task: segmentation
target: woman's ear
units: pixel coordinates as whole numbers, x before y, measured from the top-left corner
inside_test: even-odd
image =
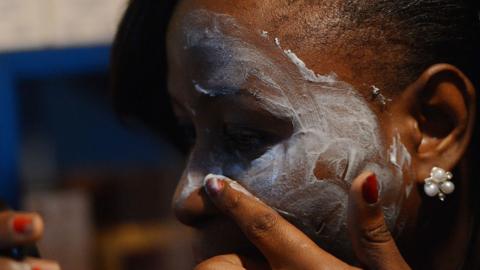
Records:
[[[464,154],[469,144],[472,135],[475,122],[475,88],[469,79],[456,67],[446,64],[437,64],[429,68],[399,96],[399,102],[395,102],[393,107],[395,118],[392,123],[394,129],[400,133],[403,139],[408,141],[408,146],[412,159],[413,168],[416,174],[417,181],[422,181],[429,176],[432,167],[438,167],[451,171],[458,163]]]

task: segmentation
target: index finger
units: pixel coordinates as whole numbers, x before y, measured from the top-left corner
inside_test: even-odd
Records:
[[[294,269],[322,269],[322,265],[326,265],[331,266],[335,265],[341,268],[347,268],[348,265],[339,260],[319,247],[307,236],[301,231],[287,221],[274,210],[256,198],[247,191],[238,183],[223,176],[213,175],[208,175],[205,180],[205,188],[215,205],[224,213],[233,219],[247,237],[264,255],[270,263],[272,267],[277,267],[295,266]]]
[[[34,242],[38,241],[43,233],[43,222],[39,215],[34,213],[18,213],[11,211],[6,211],[4,212],[0,212],[0,248],[3,249],[23,245],[33,244]]]

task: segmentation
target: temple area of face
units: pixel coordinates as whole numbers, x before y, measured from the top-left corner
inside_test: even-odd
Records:
[[[174,40],[170,46],[170,53],[176,56],[172,58],[189,62],[190,68],[195,72],[189,72],[205,77],[209,77],[207,81],[202,81],[198,78],[191,78],[205,86],[215,86],[217,80],[222,80],[221,85],[227,81],[231,84],[236,85],[243,82],[247,76],[253,73],[270,77],[280,72],[284,72],[291,77],[295,73],[296,68],[280,48],[275,44],[274,40],[263,37],[260,29],[252,29],[239,24],[234,18],[224,14],[219,14],[204,10],[193,10],[186,15],[178,29],[178,34],[174,35]]]
[[[221,61],[216,63],[216,59],[220,59],[225,56],[217,53],[219,51],[212,51],[210,47],[199,47],[194,50],[182,50],[178,53],[182,55],[180,63],[173,72],[173,79],[182,81],[182,89],[169,89],[170,93],[176,100],[190,103],[188,107],[197,107],[196,103],[199,99],[208,100],[230,96],[234,97],[241,96],[248,96],[253,97],[252,101],[260,106],[265,105],[265,109],[269,108],[286,106],[287,102],[284,93],[283,85],[287,80],[289,85],[293,83],[290,77],[292,75],[285,71],[285,68],[263,54],[259,51],[248,48],[249,52],[254,52],[256,57],[252,57],[246,62],[244,56],[238,55],[231,57],[227,63]],[[211,58],[206,60],[205,55]],[[246,42],[242,44],[246,47]]]

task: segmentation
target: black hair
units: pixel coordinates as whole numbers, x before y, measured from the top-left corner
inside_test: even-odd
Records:
[[[112,47],[110,76],[114,108],[123,121],[130,123],[138,122],[165,136],[178,146],[182,148],[181,135],[175,127],[175,118],[170,105],[166,89],[167,76],[166,46],[165,42],[167,27],[177,2],[176,0],[130,0],[129,4],[121,21]]]
[[[375,23],[373,27],[382,28],[382,32],[387,33],[387,46],[402,44],[405,49],[402,57],[406,61],[397,65],[396,84],[405,87],[404,82],[398,81],[403,79],[408,84],[418,77],[426,68],[437,63],[448,63],[457,67],[461,70],[479,86],[480,54],[480,29],[479,6],[480,1],[476,0],[467,1],[459,0],[345,0],[344,11],[350,14],[352,27],[364,24],[372,25],[371,20]],[[398,74],[406,75],[399,78]],[[385,50],[389,48],[376,48]]]

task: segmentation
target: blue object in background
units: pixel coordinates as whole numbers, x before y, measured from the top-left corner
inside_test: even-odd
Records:
[[[17,85],[19,81],[26,80],[45,79],[50,77],[94,73],[106,73],[108,69],[109,57],[109,47],[101,46],[102,47],[56,49],[48,50],[17,52],[0,54],[0,198],[7,202],[11,206],[18,207],[19,203],[19,195],[18,166],[20,143],[19,139],[20,135],[18,114]]]
[[[16,98],[14,88],[14,79],[13,75],[9,69],[2,66],[0,66],[0,198],[10,205],[17,206],[19,189],[17,181],[17,172],[18,148],[18,125],[16,111]]]
[[[159,161],[160,153],[169,149],[161,148],[162,144],[155,143],[153,137],[144,135],[137,136],[127,132],[117,123],[111,111],[99,109],[105,104],[90,106],[80,90],[63,78],[71,78],[94,74],[107,75],[108,69],[110,48],[106,46],[99,47],[60,49],[18,52],[0,54],[0,199],[4,200],[10,205],[17,208],[20,202],[19,155],[21,147],[22,130],[19,103],[21,96],[18,91],[20,85],[28,85],[23,82],[39,81],[40,89],[22,89],[22,95],[31,91],[39,91],[31,96],[37,96],[41,112],[39,125],[46,129],[55,140],[59,166],[67,167],[78,166],[92,166],[96,164],[107,167],[124,166],[127,162],[137,161],[137,166],[146,165],[151,167]],[[62,110],[72,114],[72,118],[61,114]],[[80,112],[76,113],[75,108],[79,108]],[[78,136],[79,130],[85,131]]]

